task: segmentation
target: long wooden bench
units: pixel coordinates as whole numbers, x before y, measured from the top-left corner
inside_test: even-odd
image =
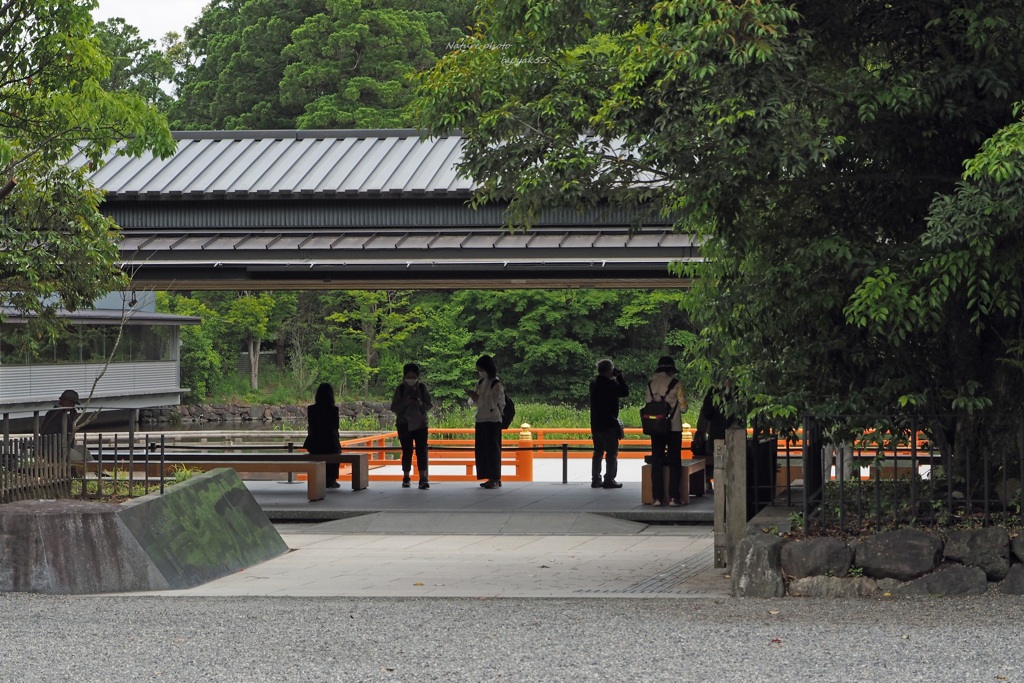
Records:
[[[361,452],[345,452],[338,454],[318,454],[312,456],[304,451],[293,452],[271,451],[231,452],[226,449],[220,449],[203,452],[198,450],[180,451],[164,451],[164,460],[177,462],[184,460],[217,459],[223,461],[263,461],[288,462],[294,459],[302,461],[320,460],[326,463],[351,465],[352,490],[362,490],[367,488],[369,483],[369,453]],[[159,452],[151,452],[148,457],[152,460],[159,458]]]
[[[172,475],[174,470],[181,467],[206,471],[219,468],[230,468],[242,472],[287,472],[304,473],[307,477],[307,496],[310,501],[322,500],[326,494],[326,465],[325,461],[295,460],[260,460],[176,459],[165,458],[162,469],[159,461],[134,461],[130,468],[134,473],[151,478],[158,478]],[[116,461],[105,461],[101,464],[96,461],[85,463],[86,471],[92,473],[116,471],[128,471],[129,462],[122,460]]]

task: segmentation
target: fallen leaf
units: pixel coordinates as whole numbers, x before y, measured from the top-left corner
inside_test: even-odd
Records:
[[[781,639],[773,638],[771,641],[771,643],[776,644],[781,644],[783,641]]]
[[[773,615],[777,615],[781,612],[778,610],[769,610],[769,614]]]
[[[412,585],[417,586],[424,586],[424,583],[422,582],[416,582]]]
[[[540,565],[539,568],[550,568],[550,566],[546,565]]]

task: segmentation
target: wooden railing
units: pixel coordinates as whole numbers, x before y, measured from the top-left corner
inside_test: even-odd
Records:
[[[8,503],[17,501],[66,497],[70,494],[71,474],[70,463],[59,435],[45,435],[37,438],[9,438],[0,440],[0,503]]]

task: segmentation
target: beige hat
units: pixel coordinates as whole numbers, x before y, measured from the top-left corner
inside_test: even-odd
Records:
[[[75,390],[68,389],[62,392],[60,396],[59,400],[64,401],[69,401],[76,404],[80,404],[79,395]]]

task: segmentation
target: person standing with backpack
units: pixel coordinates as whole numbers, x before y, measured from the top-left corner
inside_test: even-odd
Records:
[[[501,457],[502,423],[506,400],[503,386],[497,375],[497,367],[492,357],[484,354],[475,362],[479,380],[474,389],[466,389],[465,392],[476,406],[474,444],[477,479],[484,479],[481,487],[487,489],[496,489],[501,487]]]
[[[657,367],[646,387],[646,399],[648,403],[661,400],[668,404],[670,412],[668,433],[651,433],[651,475],[653,506],[660,506],[664,504],[662,497],[664,489],[663,467],[667,466],[669,470],[669,484],[670,498],[668,505],[674,507],[682,504],[678,498],[681,483],[682,419],[681,415],[688,407],[684,389],[677,377],[677,371],[673,358],[663,355],[658,361]]]
[[[410,472],[412,465],[412,455],[415,447],[419,480],[418,489],[429,490],[428,475],[428,412],[432,406],[430,394],[425,384],[420,381],[420,367],[415,363],[406,363],[403,368],[403,382],[396,387],[389,410],[395,413],[398,436],[402,450],[403,488],[410,488]]]

